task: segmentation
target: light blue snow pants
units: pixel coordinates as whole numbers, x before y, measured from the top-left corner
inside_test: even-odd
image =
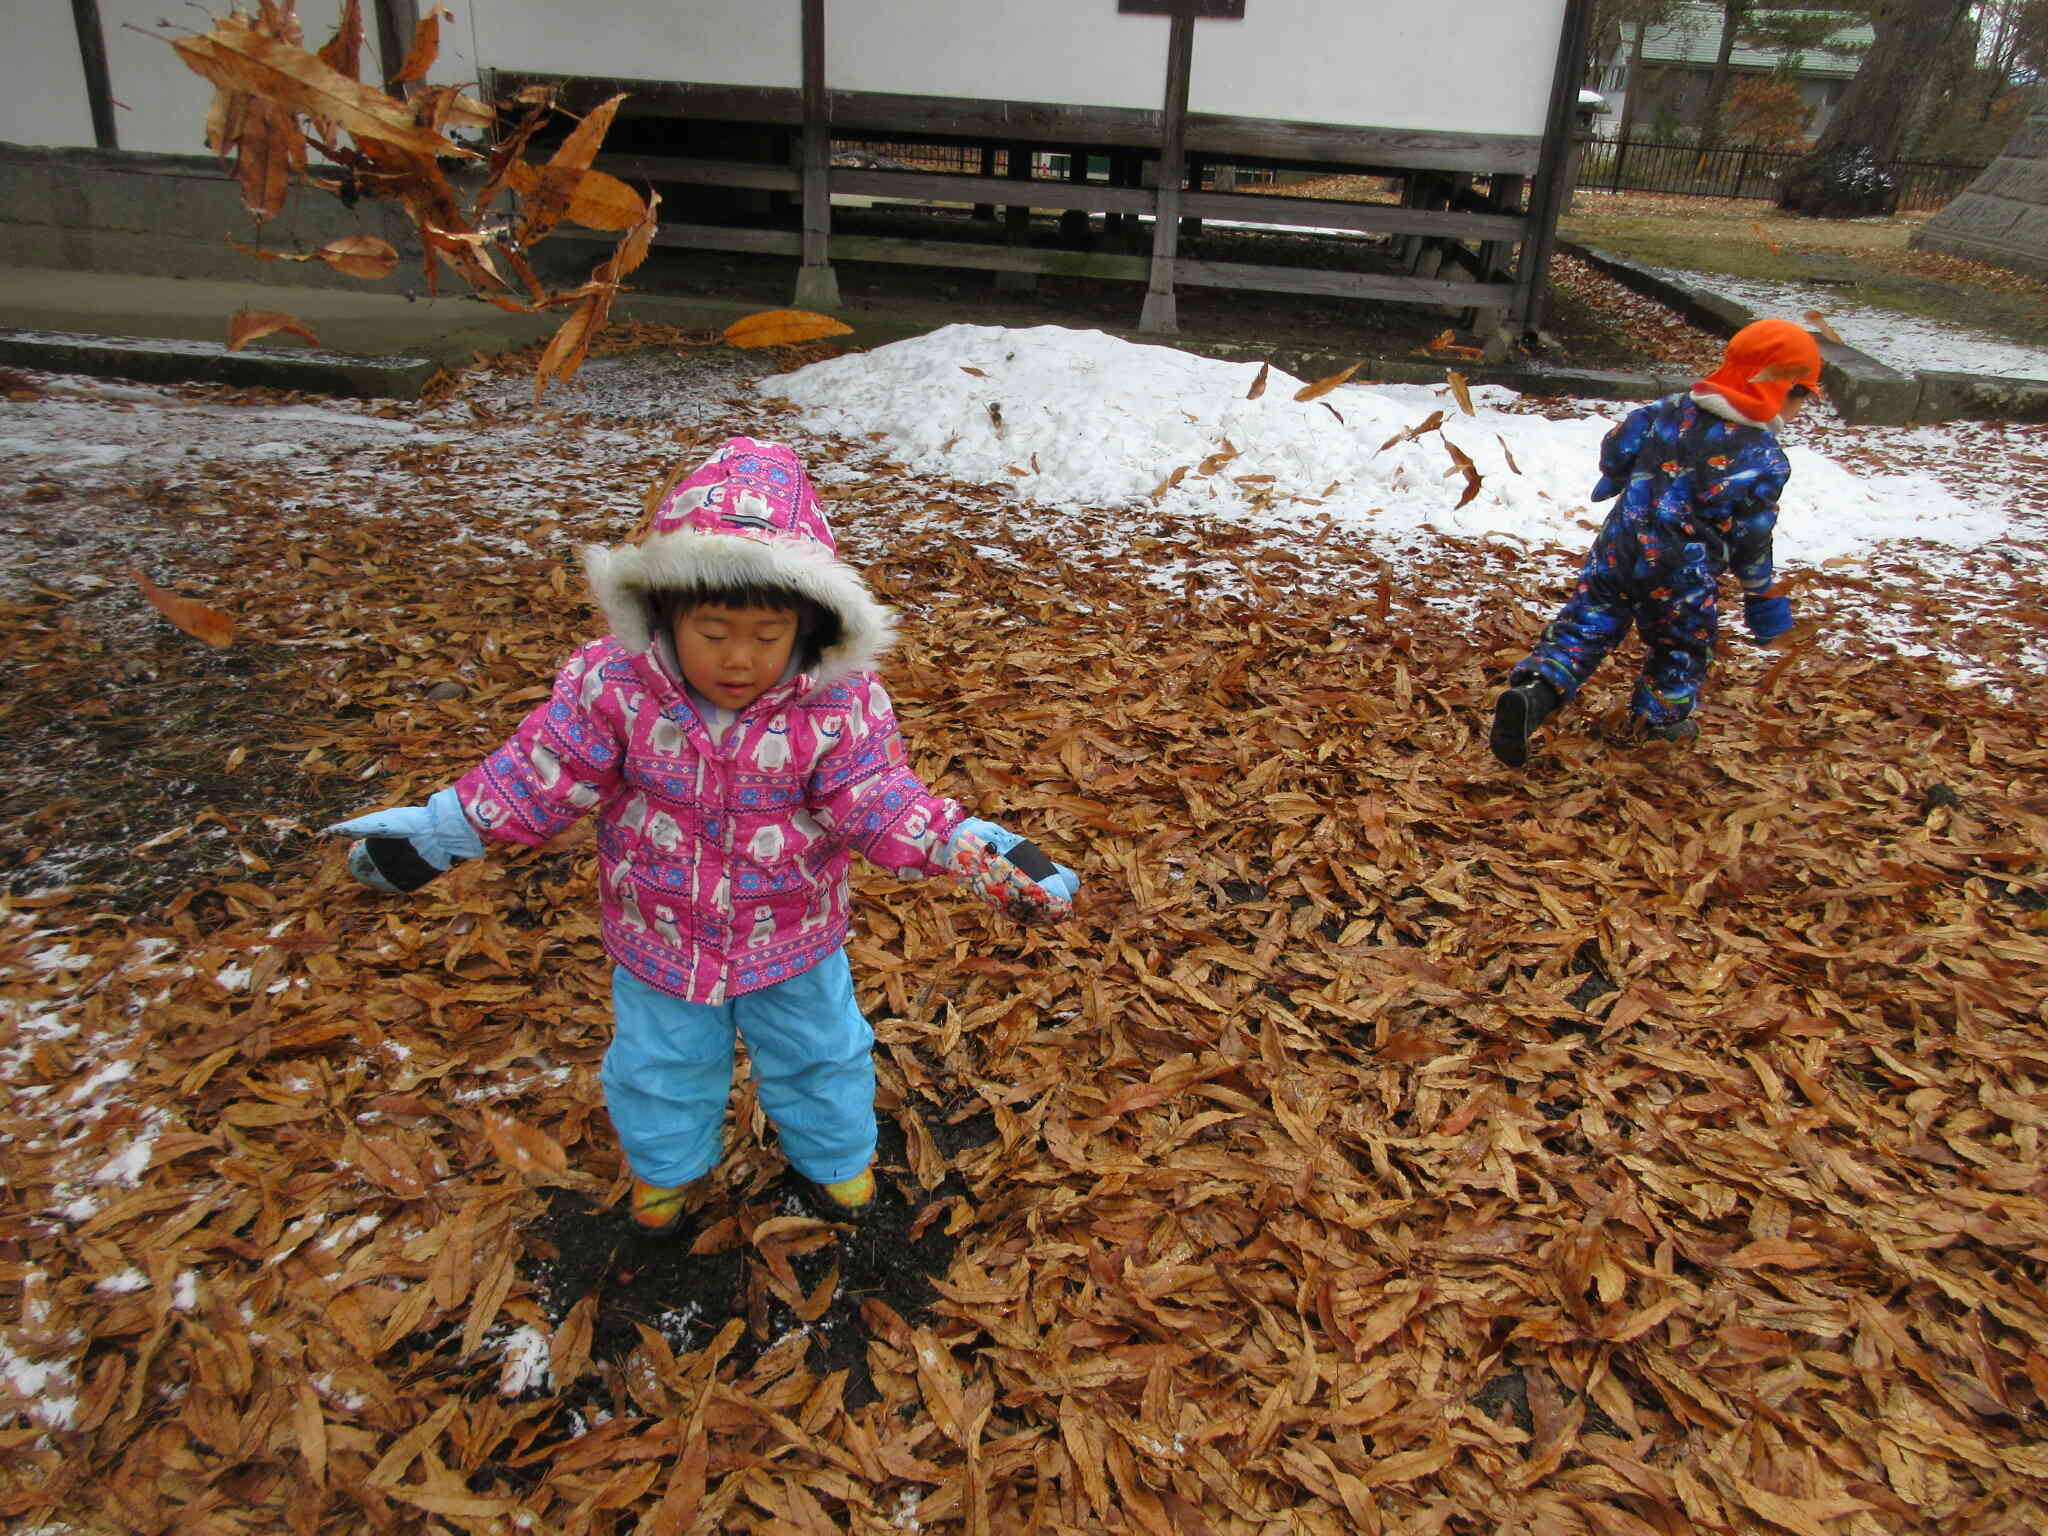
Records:
[[[714,1169],[723,1153],[723,1125],[733,1077],[736,1033],[745,1040],[762,1108],[777,1129],[785,1156],[802,1176],[824,1184],[851,1178],[871,1163],[877,1142],[872,1031],[855,999],[849,963],[843,948],[799,975],[717,1006],[685,1002],[651,988],[620,966],[613,969],[615,1032],[600,1069],[607,1107],[634,1175],[663,1187],[686,1183]]]

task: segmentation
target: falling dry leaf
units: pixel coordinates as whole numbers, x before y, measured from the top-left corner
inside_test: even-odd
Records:
[[[1399,444],[1416,440],[1429,433],[1438,430],[1445,418],[1445,413],[1441,411],[1434,411],[1422,422],[1391,437],[1381,444],[1376,453],[1382,453]]]
[[[131,566],[131,571],[145,597],[177,628],[215,648],[225,648],[233,643],[237,626],[228,615],[197,600],[186,598],[159,588],[137,567]]]
[[[1765,244],[1774,255],[1780,254],[1780,247],[1776,242],[1772,241],[1760,222],[1752,220],[1750,224],[1751,231],[1759,240]]]
[[[1325,377],[1303,387],[1293,397],[1298,403],[1315,400],[1339,387],[1349,380],[1360,365],[1355,363],[1338,372]]]
[[[419,17],[408,54],[397,73],[392,78],[393,83],[421,81],[429,75],[438,56],[440,23],[443,18],[453,20],[453,13],[435,6]]]
[[[853,327],[831,317],[806,311],[784,309],[764,312],[744,317],[728,326],[723,333],[728,344],[739,348],[752,349],[791,345],[834,336],[851,334]]]
[[[304,323],[286,312],[243,309],[230,319],[226,351],[237,352],[253,341],[267,335],[283,332],[297,336],[314,346],[319,346],[318,336]]]
[[[1257,374],[1246,395],[1246,400],[1256,400],[1261,398],[1266,388],[1270,370],[1270,364],[1262,363]]]
[[[1446,370],[1446,379],[1456,401],[1463,413],[1468,416],[1476,414],[1472,402],[1466,377],[1456,370]]]
[[[1827,341],[1840,345],[1845,343],[1822,312],[1810,309],[1803,316],[1808,329]]]
[[[556,219],[590,228],[611,231],[630,229],[644,217],[645,202],[637,191],[617,178],[596,169],[567,168],[556,174],[554,182],[563,200]],[[538,198],[547,172],[521,161],[512,162],[505,184],[523,198]],[[536,236],[529,236],[521,242],[529,245]]]
[[[1462,474],[1466,480],[1465,488],[1455,507],[1462,508],[1479,494],[1483,480],[1473,460],[1460,448],[1447,438],[1440,438],[1453,462],[1452,474]]]

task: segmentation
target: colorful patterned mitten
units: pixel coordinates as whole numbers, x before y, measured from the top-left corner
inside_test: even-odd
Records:
[[[1050,860],[1035,844],[989,821],[969,817],[957,826],[944,852],[945,864],[987,903],[1022,923],[1057,920],[1069,917],[1080,883],[1075,872]]]

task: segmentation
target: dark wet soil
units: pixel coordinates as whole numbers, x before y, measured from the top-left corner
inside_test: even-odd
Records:
[[[585,1296],[597,1296],[590,1355],[600,1369],[581,1388],[599,1405],[611,1397],[609,1377],[642,1343],[642,1328],[659,1334],[677,1355],[703,1348],[736,1318],[746,1329],[728,1358],[742,1373],[769,1349],[802,1335],[804,1362],[816,1377],[845,1371],[844,1401],[855,1409],[876,1398],[866,1347],[876,1333],[923,1322],[937,1294],[932,1277],[944,1274],[973,1208],[957,1171],[926,1192],[909,1173],[904,1132],[886,1113],[880,1115],[876,1198],[854,1219],[787,1169],[756,1192],[719,1190],[713,1174],[704,1198],[671,1234],[647,1236],[635,1230],[622,1207],[606,1210],[571,1192],[557,1192],[542,1220],[528,1233],[526,1268],[552,1324],[559,1325]],[[806,1320],[771,1283],[769,1265],[752,1239],[764,1222],[791,1217],[820,1225],[806,1236],[819,1245],[789,1257],[798,1295],[821,1303]],[[971,1110],[951,1123],[933,1116],[928,1125],[941,1153],[958,1166],[961,1154],[992,1139],[993,1121]]]

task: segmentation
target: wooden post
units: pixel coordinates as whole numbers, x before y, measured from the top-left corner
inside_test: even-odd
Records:
[[[833,311],[842,305],[835,271],[830,263],[830,123],[825,77],[825,0],[802,0],[803,108],[802,147],[802,256],[792,304],[797,308],[816,311]]]
[[[1013,247],[1026,247],[1029,243],[1030,210],[1028,185],[1031,178],[1033,154],[1030,145],[1013,142],[1007,148],[1007,176],[1012,181],[1024,184],[1019,194],[1025,202],[1005,205],[1005,243]],[[1000,270],[995,274],[994,289],[999,293],[1029,293],[1037,290],[1037,274],[1025,271]]]
[[[74,21],[97,148],[114,151],[119,148],[104,33],[97,0],[72,0]]]
[[[1555,66],[1546,131],[1518,263],[1510,323],[1520,334],[1534,331],[1544,323],[1548,303],[1548,267],[1555,250],[1557,222],[1567,190],[1569,159],[1573,146],[1579,79],[1595,0],[1568,0]]]
[[[1090,230],[1090,216],[1086,209],[1066,209],[1061,214],[1061,238],[1063,244],[1082,250],[1087,248]],[[1070,151],[1067,180],[1070,185],[1085,184],[1088,178],[1088,154],[1086,146],[1073,146]]]
[[[1171,333],[1178,332],[1174,273],[1179,227],[1179,213],[1185,165],[1185,122],[1191,73],[1194,26],[1193,0],[1175,0],[1168,46],[1167,75],[1162,127],[1163,135],[1154,223],[1154,242],[1150,278],[1140,320],[1140,332]]]
[[[995,176],[997,151],[994,144],[983,144],[980,151],[980,174],[986,178]],[[983,203],[974,205],[973,217],[978,220],[993,222],[997,216],[996,204],[990,203]]]

